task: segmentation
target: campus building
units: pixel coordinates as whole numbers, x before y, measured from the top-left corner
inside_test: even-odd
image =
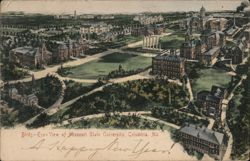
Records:
[[[30,46],[19,47],[11,50],[9,58],[11,62],[18,64],[23,67],[34,68],[41,67],[50,63],[51,63],[52,59],[52,53],[47,50],[44,43],[39,47],[34,48]]]
[[[107,32],[108,32],[114,27],[111,25],[109,25],[105,23],[93,23],[91,24],[86,24],[81,26],[80,29],[80,33],[83,34],[89,34],[96,33],[97,35]]]
[[[218,55],[219,55],[220,51],[220,47],[214,47],[204,53],[204,59],[203,63],[207,66],[210,66],[216,63]]]
[[[197,103],[198,103],[203,107],[203,111],[208,115],[216,118],[220,116],[221,112],[222,104],[223,99],[225,99],[227,94],[227,89],[222,87],[216,86],[212,86],[211,91],[201,91],[198,93],[197,94],[197,99],[196,97]]]
[[[248,53],[247,52],[248,45],[247,42],[246,37],[244,37],[239,41],[238,42],[238,43],[233,46],[226,48],[225,53],[225,57],[226,59],[230,59],[232,60],[232,64],[239,64],[243,62],[243,60]]]
[[[224,33],[220,31],[214,32],[209,31],[211,30],[203,30],[200,37],[202,41],[206,43],[207,50],[217,46],[220,46],[221,47],[225,45],[226,41],[226,37]]]
[[[32,94],[28,95],[21,95],[19,94],[17,89],[16,88],[13,88],[9,89],[9,96],[10,98],[19,102],[27,106],[29,106],[33,107],[38,105],[38,97],[37,99],[36,95]]]
[[[191,124],[187,124],[179,129],[178,133],[182,144],[188,149],[195,150],[199,152],[207,154],[215,158],[219,159],[223,158],[223,150],[225,149],[225,145],[226,139],[225,135],[222,133],[217,132],[204,127],[199,127],[196,125]]]
[[[152,25],[154,26],[140,27],[132,28],[131,33],[131,35],[136,36],[147,36],[154,35],[158,35],[162,34],[164,30],[164,26],[160,25]]]
[[[88,48],[87,44],[81,41],[74,41],[68,40],[67,42],[57,41],[54,42],[55,46],[56,47],[50,50],[53,50],[53,60],[56,61],[63,61],[67,60],[71,57],[79,57],[84,54],[84,53]]]
[[[155,24],[161,22],[165,21],[163,20],[165,19],[161,16],[163,15],[154,16],[138,15],[136,16],[135,16],[133,20],[136,21],[137,21],[141,24],[144,25],[148,25]]]
[[[205,30],[209,30],[213,32],[219,31],[223,31],[227,28],[227,24],[228,20],[224,18],[209,18],[206,23],[205,26]]]
[[[173,53],[167,54],[162,54],[152,58],[152,73],[156,75],[161,75],[166,76],[169,78],[179,79],[183,77],[185,74],[185,60],[172,52],[176,52],[174,51],[170,51]]]
[[[206,50],[206,45],[202,40],[198,39],[193,39],[191,40],[187,40],[183,43],[182,44],[180,50],[180,56],[185,58],[187,59],[198,60],[202,61],[204,58],[203,59],[203,54]]]

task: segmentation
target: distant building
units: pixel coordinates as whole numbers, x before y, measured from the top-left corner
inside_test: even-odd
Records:
[[[199,15],[191,13],[193,15],[185,19],[181,20],[179,20],[179,25],[180,29],[181,29],[185,30],[189,28],[193,31],[196,31],[209,30],[212,32],[220,31],[224,31],[227,27],[227,24],[228,20],[224,18],[215,18],[210,16],[206,16],[206,9],[202,6],[200,10]]]
[[[82,25],[80,28],[80,33],[83,34],[89,34],[94,33],[98,34],[98,35],[103,33],[108,32],[113,28],[112,25],[108,25],[104,23],[99,23],[95,24],[90,24]]]
[[[182,127],[180,128],[178,132],[179,133],[179,137],[182,143],[186,148],[195,150],[199,152],[207,154],[215,158],[221,159],[223,156],[223,151],[225,148],[226,137],[225,137],[223,133],[220,133],[209,129],[204,127],[197,127],[196,125],[190,124],[189,126],[189,124]]]
[[[34,94],[26,95],[21,95],[19,94],[17,89],[16,88],[12,88],[10,89],[9,90],[9,96],[10,98],[19,102],[27,106],[32,106],[30,107],[37,106],[38,104],[38,99]]]
[[[197,97],[196,99],[199,104],[203,107],[203,111],[207,114],[211,116],[216,118],[220,116],[221,112],[222,102],[224,98],[225,100],[227,93],[227,89],[222,87],[216,86],[212,86],[211,91],[199,91],[201,92],[197,93]]]
[[[94,15],[90,14],[84,14],[82,15],[78,15],[78,18],[81,19],[94,19],[96,17]]]
[[[44,44],[39,47],[34,48],[30,46],[19,47],[11,50],[9,58],[11,62],[16,63],[24,67],[30,67],[35,68],[40,67],[46,65],[52,61],[52,53],[51,53],[46,49],[45,44]]]
[[[247,44],[248,45],[246,41],[245,36],[243,39],[238,42],[238,43],[233,46],[227,48],[225,56],[226,59],[232,59],[232,64],[238,64],[242,63],[245,56],[245,52],[247,48]]]
[[[182,78],[185,74],[185,60],[182,58],[178,56],[173,53],[169,54],[171,55],[163,54],[162,54],[152,58],[152,73],[156,75],[162,75],[166,76],[170,78],[178,79]],[[172,52],[174,52],[173,50]]]
[[[154,26],[141,27],[137,27],[132,29],[131,31],[131,35],[136,36],[146,36],[155,35],[159,35],[163,33],[164,29],[164,27],[160,25],[152,25]]]
[[[135,16],[133,20],[136,21],[137,21],[141,24],[144,25],[148,25],[155,24],[161,22],[165,21],[163,20],[165,19],[161,16],[163,15],[154,16],[138,15],[136,16]]]
[[[108,20],[116,18],[113,16],[115,15],[101,15],[97,16],[97,19],[104,20]]]
[[[209,30],[213,32],[219,31],[223,31],[227,28],[227,24],[228,20],[224,18],[212,18],[208,19],[208,20],[205,25],[205,30]]]
[[[103,42],[114,42],[116,40],[117,36],[117,34],[113,32],[105,32],[107,33],[102,33],[99,37],[99,39]]]
[[[226,41],[226,37],[224,33],[220,31],[214,32],[209,31],[211,30],[203,30],[200,37],[203,42],[204,40],[205,44],[206,42],[207,50],[213,48],[213,47],[217,47],[219,46],[221,47],[225,45]]]

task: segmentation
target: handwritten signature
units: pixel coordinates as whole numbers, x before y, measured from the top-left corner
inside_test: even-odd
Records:
[[[72,155],[74,157],[76,157],[83,152],[90,152],[89,156],[88,154],[88,159],[90,160],[92,159],[103,152],[108,151],[119,152],[123,152],[128,153],[128,157],[131,157],[131,159],[135,159],[141,156],[146,153],[155,153],[170,154],[170,151],[165,149],[161,149],[153,148],[150,143],[149,141],[144,141],[143,139],[135,140],[135,144],[134,144],[129,147],[121,147],[119,138],[116,138],[109,143],[103,147],[95,147],[93,148],[85,146],[81,146],[77,147],[75,146],[69,146],[66,144],[67,138],[61,141],[57,141],[50,143],[49,144],[45,138],[40,140],[31,146],[23,148],[21,149],[24,150],[37,150],[46,149],[50,151],[55,150],[64,154],[64,157],[69,157],[67,156]]]

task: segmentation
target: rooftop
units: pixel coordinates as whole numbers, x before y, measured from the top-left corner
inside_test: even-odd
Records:
[[[220,50],[220,47],[213,47],[213,48],[206,52],[205,55],[207,55],[211,56],[212,55],[219,50]]]
[[[16,53],[19,53],[25,55],[35,56],[37,54],[38,50],[38,48],[34,48],[30,46],[23,46],[25,47],[20,47],[10,50]]]
[[[197,137],[203,140],[219,145],[221,145],[223,141],[224,134],[208,129],[204,127],[201,128],[196,126],[192,124],[188,125],[187,125],[183,127],[179,130],[180,132],[185,133],[192,136]]]
[[[175,55],[167,54],[160,54],[162,55],[158,55],[152,59],[159,60],[165,60],[169,61],[178,62],[184,61],[184,59],[179,56]]]

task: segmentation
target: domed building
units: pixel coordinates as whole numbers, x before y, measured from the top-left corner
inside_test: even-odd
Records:
[[[206,9],[202,6],[200,10],[200,17],[202,18],[206,17]]]

